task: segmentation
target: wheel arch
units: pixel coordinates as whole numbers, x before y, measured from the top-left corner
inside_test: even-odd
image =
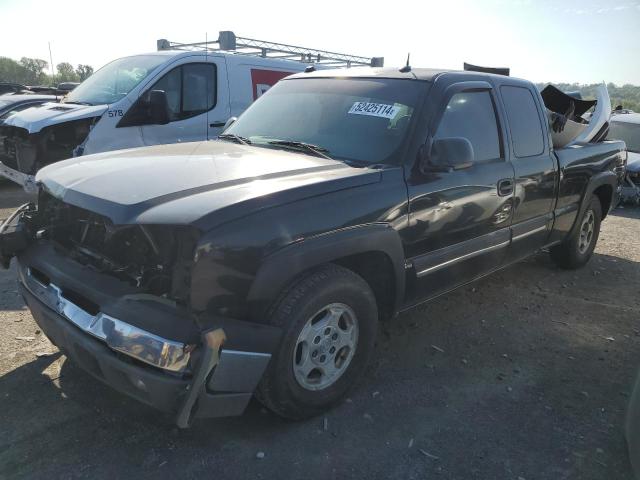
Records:
[[[405,292],[404,251],[401,240],[397,232],[387,224],[369,224],[335,231],[308,238],[283,248],[266,258],[259,269],[251,286],[247,299],[252,304],[262,306],[262,310],[269,307],[299,276],[314,268],[327,263],[335,263],[351,270],[362,277],[372,287],[382,319],[393,316],[400,308]]]
[[[567,237],[573,235],[580,224],[580,220],[583,216],[590,202],[591,198],[595,195],[601,203],[602,209],[602,220],[606,217],[613,202],[613,198],[617,183],[617,177],[615,173],[608,171],[594,175],[590,180],[586,187],[584,195],[580,203],[580,207],[572,228]],[[607,202],[605,207],[605,202]]]
[[[602,219],[606,218],[612,203],[614,194],[614,187],[607,183],[601,185],[594,189],[593,194],[599,199],[602,209]]]

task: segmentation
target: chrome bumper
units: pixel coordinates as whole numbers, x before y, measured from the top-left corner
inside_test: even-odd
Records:
[[[186,344],[162,338],[149,332],[143,330],[100,312],[95,315],[90,314],[63,296],[62,290],[52,283],[46,285],[38,280],[33,276],[30,268],[23,267],[19,269],[19,276],[25,288],[45,305],[85,332],[102,341],[113,350],[119,352],[143,362],[171,372],[181,373],[185,371],[188,365],[192,348]]]

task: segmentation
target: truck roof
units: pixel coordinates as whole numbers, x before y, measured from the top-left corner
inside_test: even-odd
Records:
[[[359,68],[341,69],[326,69],[309,72],[295,74],[287,78],[305,78],[309,77],[324,78],[334,77],[373,78],[385,78],[404,79],[424,81],[431,81],[439,75],[448,73],[463,76],[467,76],[471,79],[488,78],[498,79],[503,82],[506,79],[519,83],[532,84],[529,81],[522,79],[489,73],[470,71],[449,69],[427,68],[413,68],[407,72],[403,72],[398,68],[388,67],[380,68],[358,67]]]

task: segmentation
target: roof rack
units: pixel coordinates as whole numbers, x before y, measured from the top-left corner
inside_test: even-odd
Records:
[[[157,41],[157,51],[168,50],[197,50],[220,51],[231,51],[241,55],[259,56],[265,58],[283,59],[325,65],[335,67],[347,67],[361,66],[382,67],[384,63],[384,57],[365,57],[320,50],[236,36],[233,31],[221,31],[217,40],[213,41],[184,44],[163,39]]]

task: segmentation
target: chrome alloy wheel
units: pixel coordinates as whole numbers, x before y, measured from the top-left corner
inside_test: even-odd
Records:
[[[298,384],[305,389],[315,391],[325,389],[337,381],[347,369],[353,358],[357,347],[358,335],[358,322],[355,313],[349,306],[339,303],[334,303],[324,307],[309,319],[299,334],[293,354],[293,370]]]
[[[593,239],[594,234],[595,230],[595,216],[593,210],[589,210],[585,215],[580,228],[579,240],[578,247],[580,254],[584,254],[589,248]]]

